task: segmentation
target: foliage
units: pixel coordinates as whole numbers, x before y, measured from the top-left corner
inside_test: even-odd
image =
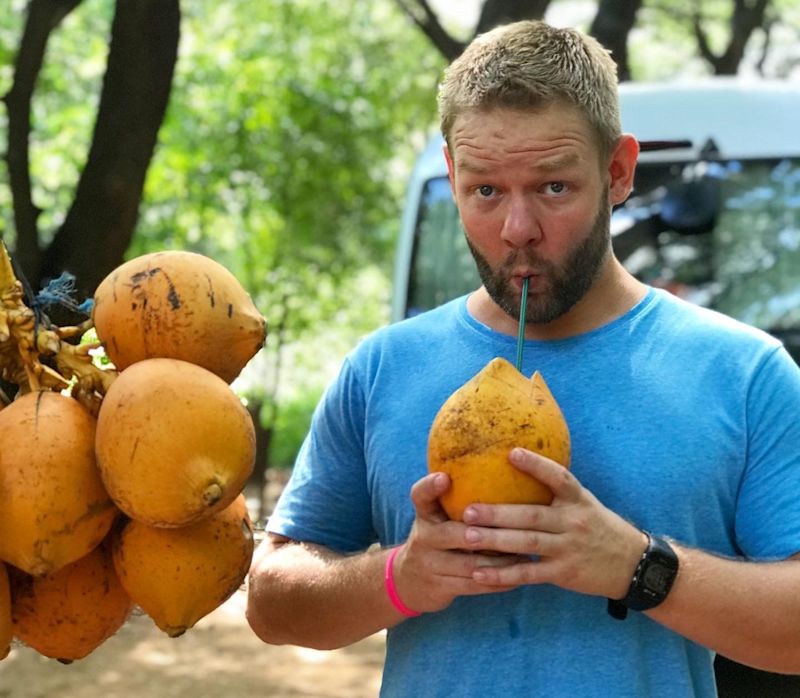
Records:
[[[669,0],[645,0],[637,20],[637,28],[630,37],[630,50],[635,78],[639,80],[654,80],[711,74],[711,67],[700,57],[692,27],[694,12],[699,12],[702,27],[708,36],[711,48],[716,53],[722,52],[730,40],[733,0],[704,0],[695,4],[677,5]],[[797,48],[800,37],[800,7],[795,0],[772,0],[767,11],[766,26],[754,32],[748,44],[744,58],[739,67],[739,74],[779,78],[787,78],[800,63],[800,53]]]
[[[284,469],[292,467],[310,424],[312,415],[316,405],[322,394],[322,389],[308,389],[283,404],[276,419],[274,435],[271,447],[271,466]]]

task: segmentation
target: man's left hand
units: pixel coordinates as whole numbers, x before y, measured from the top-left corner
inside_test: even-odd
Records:
[[[508,505],[472,504],[464,512],[464,522],[468,524],[465,534],[466,549],[486,550],[530,556],[535,556],[535,560],[504,567],[482,567],[472,572],[475,581],[485,584],[504,586],[547,583],[582,593],[620,599],[626,594],[636,567],[647,545],[646,535],[614,512],[603,506],[591,492],[585,488],[568,469],[545,457],[521,448],[515,448],[508,457],[512,465],[540,481],[552,490],[554,497],[551,505]]]

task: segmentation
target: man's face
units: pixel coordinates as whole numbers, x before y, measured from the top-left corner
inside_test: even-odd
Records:
[[[507,315],[518,319],[523,278],[530,279],[526,317],[528,323],[545,324],[564,315],[589,291],[610,254],[609,224],[611,203],[608,172],[601,166],[591,127],[574,108],[555,105],[533,113],[503,109],[463,114],[456,119],[450,138],[453,158],[448,158],[451,183],[466,235],[482,280],[491,298]]]
[[[482,283],[493,300],[505,313],[514,318],[519,318],[521,302],[521,290],[511,281],[517,268],[524,267],[537,270],[538,292],[530,292],[526,308],[525,323],[546,324],[560,317],[576,304],[587,293],[606,259],[610,245],[610,204],[604,199],[599,202],[598,212],[587,234],[572,250],[567,252],[565,259],[559,263],[547,259],[533,246],[512,250],[499,266],[493,267],[467,237],[467,242],[474,258]]]

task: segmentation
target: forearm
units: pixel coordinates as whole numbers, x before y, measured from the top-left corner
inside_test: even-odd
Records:
[[[259,549],[249,577],[247,619],[255,633],[263,640],[271,644],[292,644],[320,649],[331,649],[348,645],[402,620],[402,616],[391,606],[384,588],[383,572],[387,551],[375,550],[351,556],[338,555],[323,547],[292,542],[279,544],[266,540]]]
[[[800,673],[800,560],[794,559],[772,563],[745,562],[718,557],[696,550],[674,545],[679,555],[680,571],[670,594],[662,604],[647,613],[653,619],[678,633],[735,661],[764,670],[783,673]]]

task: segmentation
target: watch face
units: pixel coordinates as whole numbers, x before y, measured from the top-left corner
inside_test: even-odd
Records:
[[[668,591],[675,571],[657,562],[655,562],[647,567],[643,575],[643,582],[645,587],[654,594],[663,594]]]

